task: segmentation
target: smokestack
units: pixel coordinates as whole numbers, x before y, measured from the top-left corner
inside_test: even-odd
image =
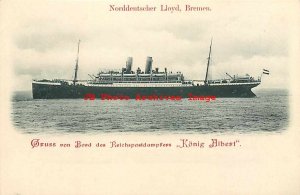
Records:
[[[152,57],[147,57],[145,70],[145,74],[150,74],[152,70],[152,61],[153,63]]]
[[[127,74],[131,73],[132,64],[133,62],[133,58],[132,57],[128,57],[126,63],[126,72]]]

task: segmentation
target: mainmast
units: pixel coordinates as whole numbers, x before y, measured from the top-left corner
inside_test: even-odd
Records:
[[[208,73],[210,62],[211,54],[212,40],[211,38],[211,42],[210,47],[208,60],[207,65],[206,75],[205,78],[204,83],[206,86],[207,82]]]
[[[80,41],[79,39],[78,44],[77,56],[75,68],[75,73],[73,82],[74,86],[77,81],[77,75],[78,69],[79,55],[79,49]]]

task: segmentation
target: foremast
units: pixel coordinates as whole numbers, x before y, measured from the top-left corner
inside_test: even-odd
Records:
[[[78,42],[78,46],[77,55],[75,69],[74,76],[73,85],[74,83],[74,86],[77,81],[78,66],[79,58],[79,53],[80,39]]]

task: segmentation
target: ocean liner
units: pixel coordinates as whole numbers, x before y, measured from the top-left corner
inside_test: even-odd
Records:
[[[126,62],[126,66],[119,71],[114,71],[100,72],[96,75],[90,76],[91,80],[78,80],[77,77],[79,61],[79,51],[80,41],[79,39],[74,75],[73,80],[57,79],[49,80],[45,79],[41,80],[33,80],[32,85],[33,99],[55,99],[78,98],[91,98],[88,94],[99,97],[103,94],[120,97],[125,96],[131,98],[136,98],[137,95],[150,96],[174,96],[186,98],[192,95],[199,96],[228,97],[253,97],[257,96],[250,90],[261,83],[261,76],[256,79],[247,74],[244,76],[232,76],[227,73],[228,78],[222,79],[209,80],[208,76],[211,60],[212,41],[210,45],[205,78],[204,80],[186,80],[181,72],[174,72],[168,71],[166,67],[162,72],[157,68],[153,69],[152,64],[153,60],[152,57],[147,57],[146,62],[145,71],[143,71],[138,67],[136,71],[132,71],[133,58],[129,56]]]

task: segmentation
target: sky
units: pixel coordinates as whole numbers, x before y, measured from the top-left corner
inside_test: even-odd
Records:
[[[161,71],[166,67],[171,71],[182,71],[186,79],[204,79],[210,42],[212,38],[212,63],[211,70],[213,79],[226,78],[225,73],[243,75],[247,73],[255,77],[260,76],[263,68],[270,70],[270,76],[264,76],[260,88],[287,88],[289,81],[289,65],[291,61],[291,49],[295,35],[294,26],[294,1],[241,1],[184,1],[140,1],[98,1],[51,1],[37,1],[27,2],[17,1],[9,4],[7,9],[8,17],[7,26],[11,48],[14,79],[13,86],[14,90],[31,90],[31,79],[73,79],[78,40],[81,40],[79,59],[79,66],[78,79],[89,79],[88,74],[97,74],[98,71],[111,69],[118,70],[125,66],[127,57],[133,57],[133,69],[135,70],[139,67],[144,70],[147,55],[153,57],[153,67],[159,67]],[[156,6],[159,10],[160,5],[176,6],[178,2],[183,11],[178,13],[160,12],[117,12],[109,11],[109,5]],[[198,12],[183,12],[185,4],[196,6],[209,6],[212,11]],[[290,10],[288,13],[282,10]]]

